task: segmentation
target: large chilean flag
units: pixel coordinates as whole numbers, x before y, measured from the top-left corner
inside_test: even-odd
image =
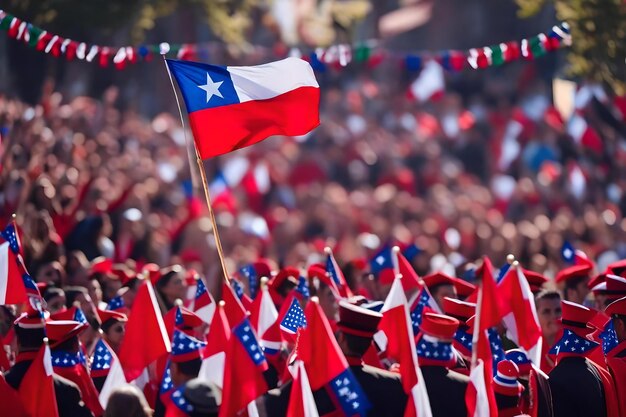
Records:
[[[319,125],[319,87],[311,67],[307,62],[297,58],[286,59],[258,66],[240,67],[223,67],[187,61],[167,60],[168,67],[176,79],[183,96],[197,147],[203,159],[227,153],[256,143],[272,135],[282,135],[293,136],[303,135]]]

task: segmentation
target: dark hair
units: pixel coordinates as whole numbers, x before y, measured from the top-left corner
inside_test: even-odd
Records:
[[[44,291],[43,297],[46,302],[50,301],[52,298],[64,295],[64,291],[60,288],[56,287],[48,287],[45,292]]]
[[[103,417],[148,417],[152,416],[152,412],[143,394],[138,388],[133,385],[128,384],[114,389],[109,398]]]
[[[79,349],[78,338],[77,336],[74,336],[69,339],[52,348],[52,350],[57,351],[78,352]]]
[[[196,358],[188,361],[178,362],[177,365],[179,372],[187,376],[192,377],[197,377],[199,373],[202,362],[200,358]]]
[[[565,285],[564,288],[565,290],[569,289],[573,289],[577,287],[579,284],[588,280],[588,277],[584,276],[580,276],[582,277],[576,277],[565,281]]]
[[[352,354],[360,356],[364,355],[371,345],[372,339],[364,337],[351,335],[344,332],[342,332],[345,338],[346,343],[348,348]]]
[[[552,300],[556,299],[560,300],[561,296],[559,292],[554,290],[548,289],[543,289],[535,296],[535,300],[536,302],[542,300]]]
[[[89,294],[86,288],[81,286],[68,286],[64,288],[66,299],[66,305],[69,309],[73,305],[79,295],[84,295],[87,297]]]
[[[43,328],[33,328],[29,329],[23,328],[19,326],[15,326],[15,331],[18,341],[20,348],[33,349],[38,349],[43,343],[43,339],[45,336]]]

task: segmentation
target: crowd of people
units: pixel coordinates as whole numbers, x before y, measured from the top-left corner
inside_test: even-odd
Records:
[[[375,78],[366,75],[322,87],[321,126],[307,137],[274,139],[205,163],[229,276],[233,277],[241,297],[259,297],[244,271],[247,265],[262,265],[278,313],[291,294],[299,293],[299,276],[304,276],[337,336],[337,341],[372,406],[368,415],[402,415],[407,400],[396,365],[376,339],[380,308],[391,286],[375,267],[378,251],[388,243],[416,249],[407,257],[432,295],[440,314],[424,313],[415,335],[448,349],[445,360],[428,361],[426,348],[417,351],[434,416],[467,416],[465,398],[471,353],[455,336],[469,331],[476,308],[471,301],[480,257],[487,256],[501,266],[511,252],[526,269],[544,339],[541,362],[531,366],[529,358],[501,330],[503,354],[493,383],[501,415],[618,416],[626,393],[619,376],[623,345],[564,357],[559,343],[603,342],[599,335],[610,322],[615,343],[626,341],[625,269],[619,260],[626,257],[626,167],[626,151],[618,118],[623,99],[595,91],[575,110],[602,138],[601,145],[576,141],[538,80],[512,91],[496,84],[480,94],[463,96],[449,91],[441,99],[420,104]],[[149,119],[116,105],[118,91],[111,87],[100,100],[83,97],[67,99],[48,86],[39,105],[31,106],[12,98],[0,95],[0,134],[2,138],[0,216],[6,225],[16,213],[25,265],[40,291],[50,317],[46,329],[52,352],[80,353],[91,374],[92,385],[54,369],[59,416],[84,416],[166,415],[167,404],[157,394],[164,375],[154,375],[141,391],[133,384],[112,392],[105,408],[98,398],[105,380],[95,372],[93,354],[101,339],[118,353],[136,294],[146,276],[153,282],[161,315],[190,305],[198,276],[217,300],[221,299],[223,274],[191,146],[191,138],[173,114],[163,113]],[[188,415],[216,415],[222,401],[220,387],[199,378],[203,343],[212,326],[191,309],[185,311],[187,336],[198,341],[196,355],[172,350],[171,381],[197,410]],[[38,320],[26,307],[2,305],[0,331],[7,355],[5,380],[16,391],[43,339]],[[286,342],[266,372],[270,391],[257,401],[259,414],[286,416],[289,385]],[[332,247],[353,297],[338,297],[324,268],[326,246]],[[587,262],[569,267],[562,254],[565,242],[586,254]],[[314,393],[320,416],[338,412],[330,399]],[[417,292],[408,292],[409,308],[413,308]],[[84,315],[84,324],[76,322],[78,308]]]

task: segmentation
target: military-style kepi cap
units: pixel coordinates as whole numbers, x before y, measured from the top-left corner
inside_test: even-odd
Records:
[[[616,300],[622,297],[626,296],[626,278],[619,276],[611,274],[607,274],[605,282],[606,286],[604,294],[606,295],[608,300]]]
[[[591,327],[587,324],[595,317],[596,312],[582,305],[568,301],[563,300],[561,301],[562,313],[561,322],[563,326],[568,328],[578,334],[586,335]]]
[[[588,288],[593,291],[595,287],[600,288],[596,290],[595,291],[599,291],[604,290],[600,287],[598,287],[600,284],[605,283],[607,274],[606,272],[597,275],[590,280],[587,284]]]
[[[424,314],[422,323],[420,329],[423,334],[433,337],[445,342],[452,342],[455,334],[460,324],[459,320],[450,316],[428,312]]]
[[[475,314],[476,304],[447,297],[443,297],[443,304],[442,308],[445,314],[451,317],[455,318],[464,323],[471,317]]]
[[[607,266],[607,272],[615,275],[622,276],[626,275],[626,259],[624,259],[612,263]]]
[[[454,286],[456,290],[458,295],[463,298],[467,297],[472,294],[476,290],[476,286],[470,283],[458,278],[450,276],[442,272],[437,272],[427,275],[423,279],[427,287],[431,290],[435,287],[441,285],[450,285]]]
[[[586,264],[579,265],[575,265],[564,269],[558,272],[555,278],[556,283],[563,283],[570,280],[580,278],[588,278],[590,273],[592,269],[592,265]]]
[[[509,360],[503,360],[497,364],[497,372],[493,379],[494,385],[493,383],[494,392],[501,395],[517,397],[522,391],[523,387],[517,380],[520,374],[520,371],[515,363]]]
[[[626,316],[626,297],[623,297],[609,304],[605,310],[605,313],[611,317],[615,315]]]
[[[356,305],[346,300],[341,300],[339,303],[339,315],[340,319],[337,325],[340,330],[345,333],[351,335],[369,338],[373,336],[377,332],[378,324],[382,318],[382,314]]]
[[[541,292],[543,285],[549,280],[540,273],[525,269],[523,269],[523,273],[527,280],[531,290],[531,292],[536,293]]]
[[[50,341],[50,346],[53,348],[64,342],[69,340],[73,337],[77,336],[88,327],[88,324],[70,320],[49,320],[46,324],[46,328],[47,336]]]

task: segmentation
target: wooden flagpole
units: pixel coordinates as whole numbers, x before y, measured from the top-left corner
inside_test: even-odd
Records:
[[[194,140],[193,145],[195,153],[197,166],[200,172],[202,185],[206,202],[208,208],[213,230],[214,237],[224,278],[228,284],[230,283],[223,250],[220,239],[215,214],[211,202],[210,194],[206,174],[203,163]],[[178,96],[169,67],[165,57],[165,53],[162,53],[163,61],[165,65],[175,97],[183,130],[185,141],[188,145],[188,140],[185,127],[184,119]]]

